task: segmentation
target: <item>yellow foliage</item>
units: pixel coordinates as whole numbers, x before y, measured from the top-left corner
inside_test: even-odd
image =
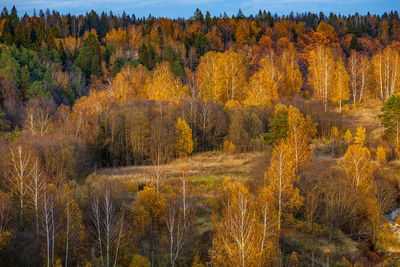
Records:
[[[138,184],[133,180],[132,180],[128,182],[127,189],[128,192],[138,192],[139,188]]]
[[[385,164],[387,160],[386,156],[386,152],[384,147],[380,146],[378,146],[376,154],[376,158],[379,164]]]
[[[396,94],[400,92],[400,54],[399,49],[391,46],[387,46],[383,51],[374,55],[371,60],[373,68],[373,76],[376,86],[373,87],[376,88],[376,95],[383,101],[387,100],[391,95]]]
[[[271,262],[275,252],[275,248],[274,244],[276,239],[273,221],[276,221],[269,203],[259,203],[255,202],[254,198],[250,193],[247,187],[240,182],[232,182],[229,180],[224,182],[224,189],[227,194],[225,201],[225,208],[221,221],[217,224],[215,234],[213,240],[213,248],[210,253],[214,264],[217,266],[268,266]]]
[[[208,32],[206,35],[210,49],[210,50],[221,51],[224,49],[224,44],[223,44],[220,31],[218,30],[216,26],[213,26]]]
[[[296,96],[300,91],[300,89],[303,84],[303,80],[302,75],[300,71],[295,50],[291,43],[288,48],[283,51],[281,57],[279,57],[278,66],[282,74],[282,77],[280,81],[278,87],[278,91],[280,97],[285,96],[290,98]]]
[[[331,129],[331,136],[333,140],[337,140],[340,139],[340,133],[337,127],[335,126],[334,125]]]
[[[223,148],[225,153],[230,154],[234,154],[236,150],[236,148],[234,144],[232,144],[234,143],[228,140],[225,140],[223,144]]]
[[[144,39],[142,36],[142,26],[130,25],[127,32],[129,41],[128,41],[132,49],[138,51],[141,46],[143,43]]]
[[[216,82],[214,77],[217,67],[217,60],[220,54],[214,51],[210,51],[203,56],[200,60],[200,62],[196,70],[196,78],[197,76],[196,84],[200,91],[200,97],[205,100],[212,100],[215,102],[217,101]]]
[[[345,173],[348,180],[351,185],[356,189],[362,192],[372,192],[373,188],[373,166],[370,160],[370,154],[369,149],[365,147],[358,144],[354,144],[349,146],[344,156],[340,161],[339,164]]]
[[[83,44],[82,40],[81,38],[77,38],[73,36],[68,36],[68,37],[61,39],[61,42],[67,55],[72,56],[74,55],[74,51],[79,50]]]
[[[146,93],[143,89],[149,77],[147,70],[141,65],[140,65],[135,68],[129,66],[121,70],[116,76],[113,81],[111,95],[120,102],[124,102],[132,98],[143,98],[148,97]]]
[[[256,42],[256,37],[262,29],[257,26],[257,25],[255,21],[251,21],[246,19],[240,19],[236,24],[235,35],[236,43],[242,46],[246,44],[255,44]],[[253,32],[253,35],[249,34]]]
[[[128,40],[128,37],[127,33],[124,29],[120,28],[117,29],[113,28],[106,34],[106,40],[107,44],[112,45],[117,49],[126,44],[127,44]]]
[[[337,41],[335,30],[331,25],[325,22],[320,22],[320,23],[317,27],[316,32],[314,32],[313,36],[318,44],[323,45],[334,45]]]
[[[151,79],[148,79],[145,87],[145,91],[149,99],[156,100],[164,100],[168,101],[181,99],[189,95],[189,89],[188,85],[183,86],[181,80],[175,77],[172,72],[170,66],[168,62],[161,62],[163,63],[158,63],[153,71],[153,75]]]
[[[354,143],[360,145],[360,146],[364,146],[366,138],[366,129],[364,127],[360,126],[357,129],[356,135],[355,135],[354,139]]]
[[[224,110],[227,111],[232,111],[239,110],[243,107],[242,106],[238,101],[232,100],[228,100],[230,101],[227,101],[224,107]]]
[[[248,68],[244,53],[242,52],[236,52],[232,50],[229,50],[223,53],[209,52],[202,57],[196,72],[197,79],[197,85],[200,90],[200,97],[204,99],[209,99],[215,102],[225,103],[229,100],[243,101],[246,97],[247,82],[248,76]]]
[[[377,244],[376,244],[378,249],[383,252],[387,252],[390,248],[399,248],[400,244],[398,239],[394,234],[393,230],[389,224],[385,223],[381,227],[378,233]]]
[[[96,38],[97,39],[98,39],[98,35],[96,30],[93,28],[89,31],[85,30],[87,31],[85,31],[83,36],[83,40],[86,40],[89,35],[90,34],[94,35]]]
[[[97,118],[101,112],[105,111],[109,107],[110,101],[110,96],[104,91],[99,91],[91,90],[88,96],[84,96],[77,100],[72,108],[72,112],[70,113],[69,118],[73,127],[75,136],[78,136],[83,139],[90,142],[94,142],[98,129]]]
[[[290,254],[289,261],[289,265],[292,266],[297,266],[299,263],[299,261],[296,251],[294,251]]]
[[[328,100],[330,100],[333,94],[334,78],[335,78],[334,73],[335,66],[333,57],[331,49],[327,47],[321,46],[317,46],[317,48],[313,50],[309,53],[308,62],[308,68],[309,72],[308,77],[308,84],[312,87],[314,96],[317,99],[321,100],[324,106],[325,111],[326,111]]]
[[[279,99],[278,90],[278,84],[271,77],[266,70],[262,69],[254,74],[250,79],[249,88],[245,102],[246,104],[251,105],[264,105],[271,104],[271,100]]]
[[[245,99],[245,95],[247,86],[248,72],[248,68],[245,56],[242,52],[236,52],[232,50],[228,50],[220,55],[217,60],[217,67],[214,76],[217,95],[217,101],[221,103],[225,103],[229,100],[234,100],[241,101]]]
[[[193,151],[193,146],[192,131],[188,124],[187,123],[179,117],[175,127],[176,131],[176,142],[177,140],[176,148],[176,152],[179,157],[184,157],[192,153]]]
[[[134,222],[136,226],[137,224],[143,233],[148,231],[153,232],[158,229],[164,224],[164,216],[166,208],[165,198],[158,192],[156,188],[150,185],[151,186],[145,186],[144,189],[138,192],[136,201],[133,205],[133,210]]]
[[[343,137],[347,144],[350,144],[352,142],[353,138],[353,137],[350,130],[348,128],[345,133],[344,137]]]
[[[129,267],[150,267],[151,265],[151,264],[148,258],[145,257],[138,254],[135,254],[132,258],[132,260],[130,264],[129,263]]]
[[[202,262],[201,264],[200,257],[198,254],[196,254],[193,260],[192,267],[205,267],[206,265],[205,266]]]
[[[54,267],[62,267],[61,259],[59,258],[58,258],[55,260]]]
[[[312,151],[309,146],[311,139],[316,133],[316,123],[314,123],[308,114],[305,118],[298,109],[292,106],[289,106],[288,113],[288,123],[289,127],[288,131],[287,142],[289,145],[289,149],[287,152],[292,159],[293,159],[295,163],[295,167],[297,172],[301,172],[307,165],[312,155]]]
[[[278,232],[280,232],[282,215],[287,212],[299,207],[301,203],[301,199],[299,193],[299,191],[294,185],[298,178],[295,173],[295,161],[291,152],[292,147],[284,141],[282,141],[276,145],[272,153],[272,155],[268,169],[265,175],[265,182],[266,182],[268,191],[271,195],[272,202],[278,213]]]
[[[342,59],[340,58],[336,62],[335,66],[336,66],[335,70],[334,85],[332,94],[331,99],[333,103],[338,104],[339,104],[340,109],[342,109],[342,102],[350,98],[350,94],[349,81],[350,79],[348,74],[346,70]]]

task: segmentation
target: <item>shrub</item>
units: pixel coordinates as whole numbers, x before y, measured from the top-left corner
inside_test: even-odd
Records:
[[[234,144],[230,141],[229,140],[225,140],[223,145],[224,147],[224,149],[223,149],[225,153],[230,154],[234,154],[236,150],[236,148]]]
[[[385,164],[387,160],[386,156],[386,152],[384,147],[380,146],[378,146],[376,154],[376,158],[379,164]]]

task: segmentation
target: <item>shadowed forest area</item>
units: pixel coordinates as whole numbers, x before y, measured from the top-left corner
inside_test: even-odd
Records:
[[[278,16],[262,10],[256,15],[245,16],[240,10],[236,15],[214,17],[197,9],[191,18],[160,18],[111,13],[75,15],[46,10],[20,16],[14,8],[1,11],[0,19],[0,266],[243,266],[397,266],[400,262],[400,219],[396,220],[400,198],[400,19],[397,10],[379,15],[294,14]]]

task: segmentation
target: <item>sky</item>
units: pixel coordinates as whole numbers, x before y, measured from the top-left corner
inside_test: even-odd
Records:
[[[347,15],[356,13],[365,14],[368,12],[375,14],[381,14],[400,9],[400,0],[229,0],[231,1],[223,0],[0,0],[0,6],[10,8],[15,5],[19,15],[23,15],[25,12],[32,15],[34,8],[36,11],[49,9],[58,11],[62,13],[83,14],[92,10],[99,12],[112,10],[114,14],[121,14],[124,10],[128,15],[133,13],[138,17],[146,17],[150,14],[156,17],[167,17],[172,18],[183,17],[188,18],[192,15],[197,7],[205,14],[208,9],[212,16],[218,16],[225,12],[230,16],[237,13],[240,8],[245,15],[257,14],[259,9],[269,11],[273,14],[284,15],[288,14],[292,11],[296,13],[309,12],[318,13],[321,11],[328,15],[330,12]]]

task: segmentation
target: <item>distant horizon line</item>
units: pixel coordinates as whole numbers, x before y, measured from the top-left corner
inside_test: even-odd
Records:
[[[195,8],[192,15],[188,17],[182,16],[175,17],[165,16],[154,16],[150,13],[144,16],[137,16],[134,11],[130,12],[123,10],[124,11],[103,10],[101,11],[93,9],[89,10],[84,13],[80,12],[63,12],[56,9],[48,9],[50,8],[42,9],[43,8],[38,9],[34,8],[32,11],[28,12],[24,11],[23,15],[18,15],[18,8],[14,5],[11,7],[4,6],[2,10],[6,9],[9,14],[14,7],[15,7],[18,17],[22,18],[26,15],[32,17],[35,13],[39,17],[38,13],[43,12],[41,13],[46,14],[48,10],[50,14],[57,13],[62,16],[66,16],[69,15],[78,17],[87,15],[93,12],[99,15],[104,13],[108,15],[112,14],[117,17],[121,18],[124,12],[128,16],[135,15],[136,18],[150,18],[150,17],[158,19],[160,18],[175,19],[189,19],[193,17],[194,13],[198,10],[200,10],[204,17],[208,11],[212,18],[226,18],[224,17],[232,18],[237,16],[242,9],[240,7],[236,13],[229,14],[226,11],[221,14],[217,15],[212,15],[210,10],[203,10],[200,8]],[[337,13],[333,11],[328,12],[324,11],[313,12],[309,11],[303,12],[297,12],[291,11],[285,14],[278,12],[273,12],[269,10],[263,9],[259,9],[258,12],[247,15],[242,11],[245,18],[256,17],[260,11],[263,12],[270,13],[274,17],[278,16],[280,18],[284,17],[286,18],[292,16],[304,15],[308,14],[319,15],[322,13],[327,19],[331,13],[339,17],[349,17],[357,15],[362,16],[376,16],[380,17],[394,13],[399,14],[397,10],[395,9],[381,13],[372,13],[371,11],[363,12],[356,12],[350,13],[346,15],[343,13]]]

